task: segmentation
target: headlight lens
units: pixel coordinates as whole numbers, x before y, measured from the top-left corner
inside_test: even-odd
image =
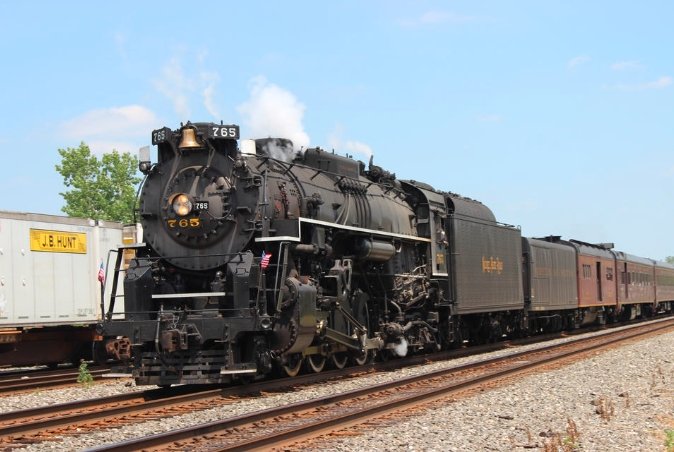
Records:
[[[187,194],[179,194],[174,197],[172,204],[173,211],[179,216],[186,216],[192,211],[193,205]]]

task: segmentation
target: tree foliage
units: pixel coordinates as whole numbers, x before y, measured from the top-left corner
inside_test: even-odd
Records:
[[[669,264],[674,264],[674,256],[669,256],[667,257],[666,258],[666,262],[671,263]]]
[[[56,165],[56,169],[63,177],[65,187],[71,187],[69,191],[59,193],[65,199],[65,205],[61,210],[69,216],[116,221],[128,223],[133,221],[133,211],[137,186],[141,179],[138,175],[138,161],[136,157],[128,153],[120,153],[114,150],[110,153],[103,154],[100,159],[91,153],[89,146],[82,142],[77,148],[57,149],[62,159],[60,165]]]

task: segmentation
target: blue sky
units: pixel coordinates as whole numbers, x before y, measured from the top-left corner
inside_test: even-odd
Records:
[[[505,223],[520,225],[525,236],[559,235],[591,242],[614,242],[620,251],[661,259],[674,253],[673,227],[674,150],[674,3],[667,1],[481,1],[346,1],[330,2],[302,1],[270,2],[94,2],[2,1],[4,21],[0,31],[0,48],[4,62],[0,74],[0,151],[3,163],[1,210],[61,214],[63,182],[54,167],[60,160],[57,150],[86,142],[97,154],[115,149],[134,153],[149,142],[151,129],[167,126],[176,129],[181,121],[221,121],[240,124],[242,137],[286,136],[303,145],[319,146],[366,161],[372,152],[375,163],[405,179],[414,179],[482,201]]]

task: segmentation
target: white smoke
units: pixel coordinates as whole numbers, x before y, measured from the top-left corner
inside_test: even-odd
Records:
[[[311,141],[308,135],[304,130],[302,122],[305,109],[304,105],[298,101],[292,93],[268,81],[262,76],[252,79],[250,98],[237,108],[248,133],[255,138],[264,138],[269,137],[290,139],[293,143],[296,150],[307,147]]]
[[[331,148],[339,152],[340,151],[353,152],[357,154],[367,162],[374,153],[370,146],[362,142],[350,140],[345,140],[341,137],[344,133],[343,126],[337,124],[333,130],[329,138],[329,144]],[[358,159],[358,156],[354,157]]]
[[[347,141],[345,144],[345,149],[348,151],[357,153],[365,156],[367,161],[373,154],[372,148],[366,144],[361,142],[355,141]]]
[[[298,152],[293,147],[291,140],[274,138],[272,139],[268,139],[261,147],[263,152],[267,155],[275,159],[290,163]]]

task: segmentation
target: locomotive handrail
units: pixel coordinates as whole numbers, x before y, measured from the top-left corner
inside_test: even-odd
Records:
[[[410,240],[412,241],[431,242],[429,238],[412,235],[403,234],[387,232],[388,231],[377,230],[354,226],[336,223],[331,223],[327,221],[303,217],[299,217],[300,223],[308,223],[351,231],[365,233],[374,235],[392,237]]]
[[[162,294],[152,294],[151,299],[161,299],[182,298],[200,297],[217,296],[225,296],[229,294],[226,292],[197,292],[193,293],[184,293]]]
[[[194,257],[182,256],[173,256],[168,255],[164,256],[144,256],[142,259],[144,260],[153,261],[175,259],[188,259]],[[243,256],[247,252],[238,252],[236,253],[222,253],[204,254],[200,254],[199,257],[219,257],[228,256],[237,257],[243,261]],[[134,246],[126,246],[132,248]],[[146,244],[142,244],[143,246]]]
[[[121,270],[122,272],[121,265],[123,256],[123,252],[119,252],[119,249],[130,248],[133,246],[127,245],[120,245],[117,251],[117,255],[114,269],[113,280],[110,295],[110,302],[108,307],[108,311],[106,314],[105,312],[103,299],[101,302],[101,310],[102,319],[110,321],[112,318],[116,297],[119,274]]]

